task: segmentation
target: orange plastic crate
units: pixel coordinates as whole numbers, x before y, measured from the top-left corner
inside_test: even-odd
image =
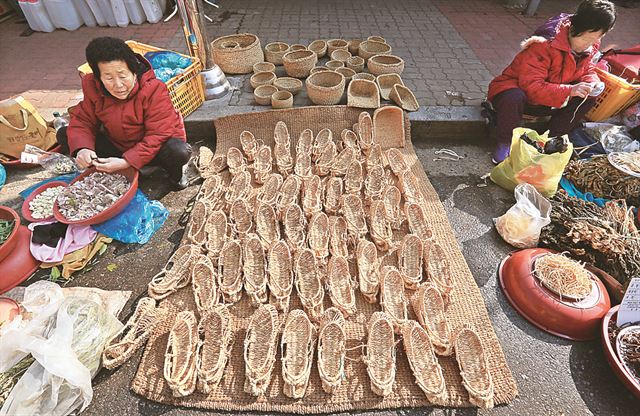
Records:
[[[595,106],[586,114],[586,118],[591,121],[601,121],[610,118],[640,100],[640,85],[635,84],[631,84],[624,79],[611,74],[603,70],[596,68],[597,75],[605,85],[604,91],[597,97]]]

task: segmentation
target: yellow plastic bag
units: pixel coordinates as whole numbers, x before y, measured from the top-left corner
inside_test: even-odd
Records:
[[[544,154],[540,153],[532,146],[519,138],[524,134],[535,141],[546,143],[549,139],[546,131],[542,136],[533,130],[525,128],[515,128],[513,132],[510,154],[505,160],[491,170],[490,179],[498,185],[512,192],[519,183],[528,183],[534,186],[543,196],[550,197],[556,193],[562,174],[573,152],[573,146],[570,142],[568,148],[564,153]]]

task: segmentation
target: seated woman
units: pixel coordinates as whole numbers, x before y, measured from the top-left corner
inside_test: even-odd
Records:
[[[189,161],[192,151],[190,145],[186,143],[186,135],[182,117],[173,106],[166,85],[156,78],[149,62],[140,55],[135,54],[122,39],[107,37],[92,39],[86,49],[86,59],[93,72],[83,77],[82,84],[84,99],[70,111],[70,123],[68,127],[59,129],[57,134],[58,142],[68,149],[82,169],[92,165],[99,171],[114,172],[131,166],[138,170],[147,164],[160,166],[168,172],[170,181],[179,189],[186,187],[186,181],[183,177],[183,166]]]
[[[522,50],[504,71],[489,84],[488,98],[496,112],[497,124],[495,133],[497,143],[493,155],[493,163],[499,163],[509,155],[513,129],[521,126],[523,114],[538,116],[551,116],[549,127],[551,137],[566,134],[580,124],[585,115],[595,104],[595,97],[589,97],[592,90],[600,81],[595,72],[595,64],[601,39],[614,25],[616,18],[615,7],[609,0],[584,0],[578,7],[577,12],[573,15],[562,14],[549,20],[535,32],[533,36],[522,43]]]

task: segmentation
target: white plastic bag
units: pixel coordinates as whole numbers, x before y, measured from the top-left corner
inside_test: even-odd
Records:
[[[550,223],[551,204],[531,185],[527,183],[523,183],[516,186],[514,192],[516,203],[503,215],[494,219],[497,231],[506,242],[517,248],[531,248],[537,246],[540,234],[542,228]]]

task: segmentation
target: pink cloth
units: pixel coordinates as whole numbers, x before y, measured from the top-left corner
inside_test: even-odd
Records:
[[[62,260],[65,254],[78,250],[90,244],[95,238],[98,233],[87,225],[79,225],[69,224],[64,238],[60,239],[55,248],[42,244],[37,244],[30,240],[30,251],[34,258],[40,261],[48,263],[58,262]],[[31,232],[35,226],[50,224],[53,222],[49,222],[31,223],[28,227]]]

